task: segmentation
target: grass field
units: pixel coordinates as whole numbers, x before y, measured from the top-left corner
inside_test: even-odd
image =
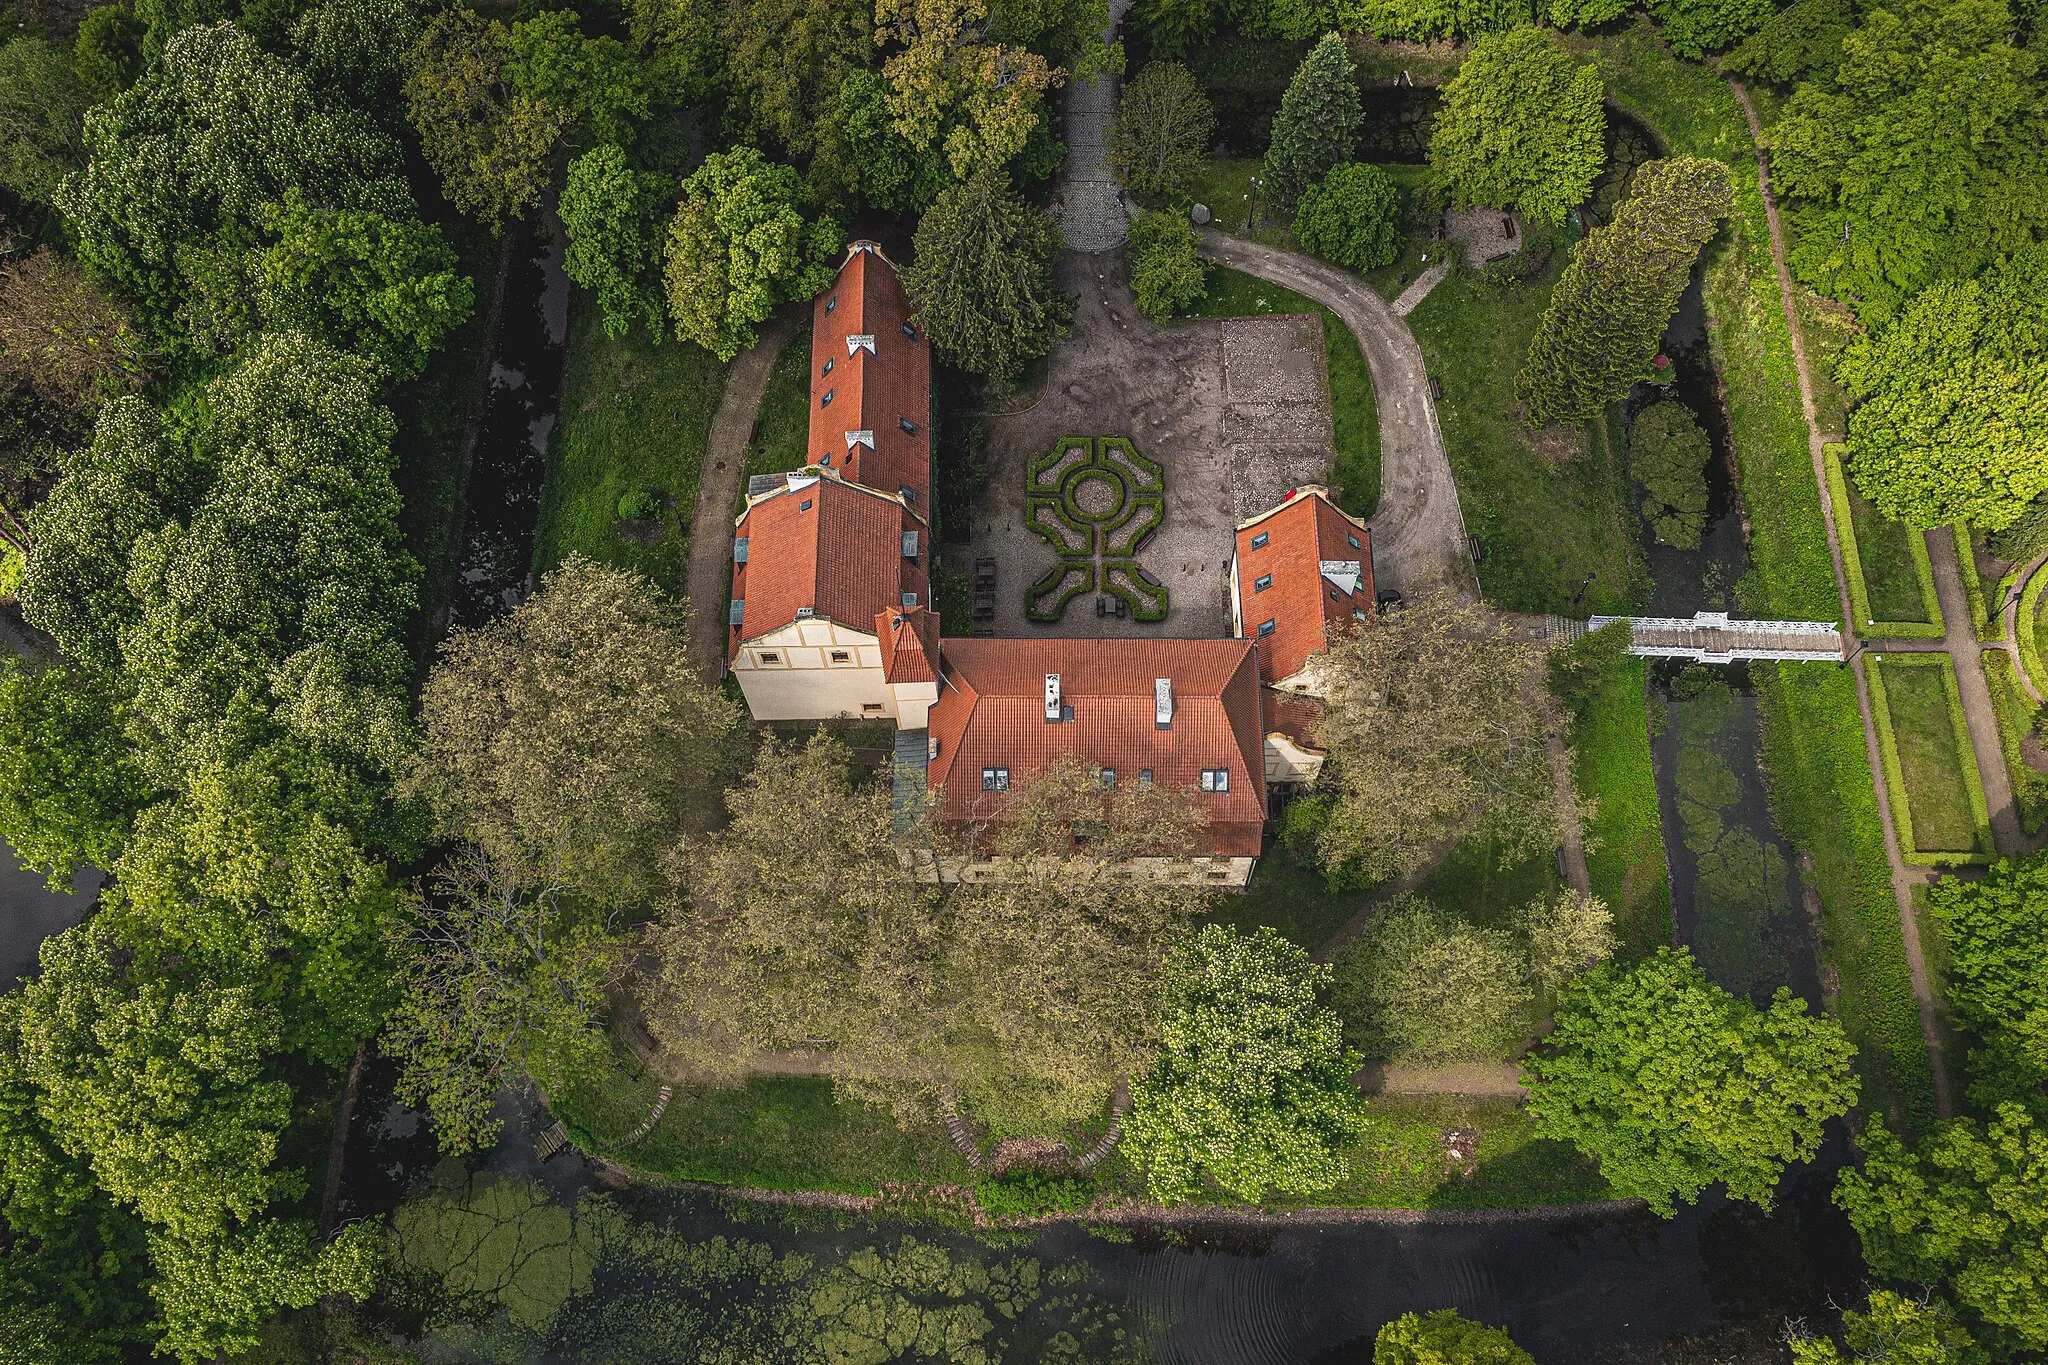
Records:
[[[1326,367],[1330,383],[1335,444],[1333,490],[1341,507],[1356,515],[1369,517],[1377,507],[1380,488],[1380,463],[1378,417],[1369,369],[1355,338],[1333,313],[1303,295],[1230,268],[1217,266],[1208,271],[1208,293],[1186,316],[1219,317],[1312,313],[1322,318]]]
[[[1989,854],[1989,841],[1978,812],[1984,802],[1980,788],[1972,797],[1976,771],[1966,732],[1960,730],[1952,662],[1944,655],[1897,655],[1873,660],[1873,707],[1883,706],[1903,794],[1893,794],[1895,816],[1902,798],[1908,818],[1900,821],[1900,839],[1909,854]]]
[[[535,568],[543,573],[572,552],[643,573],[673,592],[682,589],[690,521],[695,508],[700,463],[723,385],[723,365],[704,348],[671,340],[656,344],[639,331],[617,341],[605,335],[597,308],[580,291],[574,302],[562,417],[553,434],[536,535]],[[637,490],[655,495],[664,536],[650,545],[619,535],[619,500]]]
[[[747,453],[747,475],[780,473],[803,468],[808,452],[811,337],[807,328],[801,328],[784,343],[774,362],[757,417],[755,433]]]
[[[1418,888],[1419,894],[1473,924],[1485,927],[1507,927],[1514,911],[1559,887],[1555,850],[1547,850],[1521,861],[1504,864],[1499,850],[1491,841],[1474,839],[1458,845]]]
[[[1623,957],[1643,957],[1672,941],[1670,894],[1650,747],[1644,659],[1623,658],[1575,720],[1570,733],[1576,784],[1597,806],[1586,828],[1588,870],[1593,891],[1610,905]]]
[[[1942,626],[1923,539],[1915,555],[1914,539],[1922,534],[1881,515],[1860,493],[1852,480],[1845,484],[1870,615],[1858,628],[1882,622],[1903,622]]]
[[[1369,893],[1363,890],[1331,891],[1319,867],[1299,861],[1277,841],[1259,861],[1252,883],[1242,895],[1217,896],[1209,919],[1245,930],[1266,926],[1306,950],[1313,951],[1354,914]]]
[[[1985,650],[1982,656],[2000,728],[2001,746],[2014,792],[2017,810],[2024,832],[2034,834],[2048,821],[2048,777],[2026,763],[2021,752],[2022,739],[2031,732],[2039,708],[2025,692],[2010,655],[1999,649]]]

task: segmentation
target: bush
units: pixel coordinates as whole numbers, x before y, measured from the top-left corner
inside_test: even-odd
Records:
[[[1087,1207],[1095,1195],[1094,1183],[1086,1178],[1056,1177],[1037,1171],[1024,1171],[983,1181],[975,1189],[976,1200],[992,1219],[1033,1218],[1058,1213],[1075,1212]]]
[[[626,493],[620,498],[617,508],[618,517],[627,520],[643,520],[657,516],[662,502],[656,493],[643,488],[636,488]]]
[[[1185,218],[1176,213],[1151,213],[1132,223],[1125,248],[1133,292],[1140,310],[1156,321],[1163,321],[1205,297],[1207,265],[1196,255],[1194,231]]]
[[[1144,200],[1176,198],[1187,191],[1207,152],[1216,121],[1213,108],[1186,67],[1176,62],[1150,62],[1125,88],[1110,136],[1109,161],[1126,172],[1131,188]]]
[[[1712,450],[1707,436],[1690,410],[1682,403],[1667,400],[1655,403],[1638,414],[1630,428],[1628,461],[1630,474],[1644,487],[1643,514],[1660,541],[1686,550],[1699,547],[1703,535],[1708,494],[1705,472]]]
[[[1390,177],[1377,166],[1355,162],[1338,165],[1302,194],[1294,224],[1294,234],[1304,248],[1352,270],[1365,271],[1386,265],[1398,258],[1401,248],[1399,195]]]
[[[2048,503],[2038,499],[2027,506],[2012,524],[1989,535],[1989,547],[1997,557],[2009,563],[2022,564],[2048,552]]]
[[[1416,895],[1397,900],[1366,932],[1338,965],[1332,1001],[1346,1022],[1347,1038],[1369,1055],[1401,1063],[1433,1064],[1499,1060],[1511,1055],[1529,1032],[1532,992],[1526,980],[1526,962],[1510,934],[1468,925]]]

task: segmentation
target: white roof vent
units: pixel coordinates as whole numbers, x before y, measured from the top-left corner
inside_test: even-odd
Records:
[[[1174,709],[1171,682],[1170,678],[1155,678],[1155,728],[1162,729],[1170,728]]]
[[[871,355],[877,354],[874,334],[851,334],[846,337],[849,359],[860,351],[865,350]]]
[[[1053,673],[1044,676],[1044,705],[1046,721],[1050,723],[1061,721],[1062,715],[1061,674]]]
[[[1357,591],[1362,580],[1361,562],[1356,560],[1340,561],[1320,561],[1320,574],[1348,595]]]
[[[849,452],[858,445],[865,445],[871,452],[876,448],[872,430],[845,431],[846,446]]]

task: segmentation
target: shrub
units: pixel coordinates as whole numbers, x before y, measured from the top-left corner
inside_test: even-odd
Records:
[[[660,508],[660,499],[654,492],[643,488],[637,488],[629,491],[620,498],[617,509],[619,518],[630,520],[643,520],[656,516]]]
[[[1181,215],[1172,213],[1151,213],[1132,223],[1125,247],[1133,292],[1140,310],[1156,321],[1163,321],[1204,298],[1206,291],[1206,264],[1196,255],[1193,229]]]
[[[1416,895],[1397,900],[1367,931],[1338,965],[1332,1000],[1346,1021],[1347,1038],[1368,1054],[1397,1062],[1428,1064],[1502,1059],[1510,1055],[1528,1033],[1533,994],[1526,980],[1526,962],[1509,933],[1471,926]]]
[[[1024,1171],[983,1181],[975,1189],[976,1200],[991,1218],[1033,1218],[1055,1213],[1074,1212],[1087,1207],[1094,1197],[1093,1182],[1084,1178],[1056,1177],[1037,1171]]]
[[[1398,258],[1401,248],[1399,195],[1390,177],[1377,166],[1355,162],[1339,165],[1303,193],[1296,215],[1293,232],[1303,247],[1334,262],[1361,272],[1386,265]]]

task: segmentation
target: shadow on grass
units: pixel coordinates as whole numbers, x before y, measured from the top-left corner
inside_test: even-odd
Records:
[[[1564,1142],[1535,1137],[1499,1155],[1482,1158],[1470,1174],[1454,1174],[1431,1191],[1425,1205],[1432,1208],[1487,1208],[1586,1202],[1610,1198],[1612,1194],[1595,1163]]]

